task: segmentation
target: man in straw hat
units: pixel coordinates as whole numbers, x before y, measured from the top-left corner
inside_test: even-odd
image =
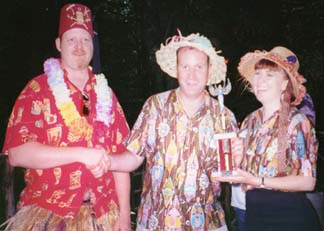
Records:
[[[91,12],[88,7],[80,4],[67,4],[61,10],[58,38],[55,40],[57,48],[61,55],[60,59],[49,58],[44,64],[44,74],[32,79],[23,90],[16,101],[8,125],[3,151],[9,155],[9,161],[11,165],[26,168],[25,177],[26,186],[21,195],[17,214],[8,221],[7,230],[130,230],[130,205],[129,201],[130,181],[128,173],[113,173],[108,170],[108,163],[107,152],[114,154],[122,152],[125,148],[122,141],[130,132],[124,115],[115,95],[108,85],[106,78],[102,75],[94,75],[89,66],[93,53],[93,34]]]
[[[305,96],[306,91],[303,76],[298,73],[299,63],[296,55],[287,48],[279,46],[269,51],[256,51],[245,54],[238,65],[238,69],[244,80],[250,84],[252,90],[262,107],[251,113],[242,123],[240,135],[245,140],[240,156],[244,156],[242,168],[237,170],[237,175],[233,176],[220,177],[216,178],[221,181],[243,184],[246,194],[238,188],[231,193],[238,200],[241,194],[241,203],[246,201],[246,230],[252,231],[275,230],[320,230],[318,219],[313,207],[304,192],[313,191],[316,181],[316,165],[318,144],[315,135],[315,131],[309,119],[296,108]]]
[[[192,34],[185,37],[180,34],[166,41],[156,53],[156,59],[162,70],[172,77],[177,78],[179,84],[178,88],[151,96],[145,103],[127,141],[128,152],[121,155],[110,156],[111,170],[126,171],[132,171],[139,167],[146,157],[146,164],[143,187],[137,220],[137,230],[227,230],[224,217],[224,212],[215,195],[219,195],[220,189],[218,182],[211,182],[211,172],[218,171],[217,146],[213,139],[215,133],[232,132],[237,130],[236,121],[232,112],[225,107],[226,127],[221,127],[220,107],[217,101],[209,95],[206,89],[207,85],[215,84],[225,81],[226,67],[224,58],[218,55],[211,43],[207,38],[198,34]]]

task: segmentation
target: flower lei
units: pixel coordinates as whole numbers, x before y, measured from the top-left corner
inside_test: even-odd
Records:
[[[112,98],[112,95],[110,89],[109,89],[107,80],[103,74],[97,74],[99,75],[95,75],[96,80],[96,84],[94,87],[96,93],[97,99],[96,110],[97,120],[102,121],[108,128],[111,121]]]
[[[68,127],[71,134],[69,134],[69,140],[74,141],[78,140],[83,137],[87,140],[90,140],[93,133],[93,127],[89,124],[85,118],[81,116],[76,107],[70,96],[70,93],[64,80],[64,73],[61,67],[61,65],[58,59],[51,58],[45,61],[44,66],[44,70],[48,78],[47,79],[49,86],[53,93],[55,100],[56,105],[60,112],[67,127]],[[97,97],[96,110],[96,119],[100,122],[104,123],[108,127],[109,127],[111,120],[112,98],[112,94],[108,86],[108,82],[102,73],[98,75],[95,75],[96,83],[94,87],[95,92]]]

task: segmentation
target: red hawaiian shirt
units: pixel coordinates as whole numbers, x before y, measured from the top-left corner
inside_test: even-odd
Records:
[[[86,119],[87,128],[80,124],[74,129],[76,133],[92,127],[93,134],[87,139],[83,136],[75,136],[65,124],[61,114],[56,105],[54,96],[47,80],[47,75],[44,74],[33,79],[28,83],[19,96],[15,103],[9,122],[4,143],[3,152],[7,153],[10,148],[20,145],[29,141],[36,141],[45,144],[61,147],[68,147],[77,146],[92,147],[100,145],[106,149],[110,153],[120,153],[126,149],[122,142],[129,132],[128,126],[122,109],[111,89],[109,88],[112,99],[111,120],[109,127],[96,119],[96,106],[97,96],[94,87],[97,79],[89,69],[89,79],[85,87],[84,93],[88,96],[88,100],[87,104],[89,111],[88,116],[82,116]],[[114,180],[112,173],[108,172],[100,178],[95,178],[87,168],[82,163],[74,163],[66,165],[42,170],[34,169],[27,169],[25,173],[25,180],[26,186],[21,195],[18,207],[33,204],[50,210],[61,216],[74,217],[78,211],[83,202],[83,197],[84,193],[87,189],[91,189],[95,196],[94,201],[94,210],[96,217],[99,217],[108,210],[110,204],[113,202],[117,204],[117,198]],[[68,79],[65,72],[64,80],[70,93],[70,96],[76,107],[81,113],[84,100],[81,93]]]

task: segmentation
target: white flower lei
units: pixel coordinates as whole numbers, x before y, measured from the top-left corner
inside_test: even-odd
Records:
[[[48,83],[52,91],[55,98],[55,102],[63,118],[66,125],[70,127],[76,121],[81,120],[81,116],[76,107],[70,96],[70,93],[64,80],[64,73],[61,67],[61,65],[58,59],[51,58],[46,60],[44,64],[44,70],[48,78]],[[94,88],[97,97],[96,110],[96,119],[104,123],[108,128],[111,121],[112,97],[112,93],[108,86],[108,82],[103,74],[98,74],[100,75],[95,75],[96,80],[96,84]]]
[[[97,74],[99,75],[95,75],[96,79],[96,84],[94,87],[96,94],[97,98],[96,111],[97,116],[97,120],[101,121],[107,126],[109,126],[111,119],[112,98],[112,93],[108,86],[108,84],[107,80],[103,74]]]

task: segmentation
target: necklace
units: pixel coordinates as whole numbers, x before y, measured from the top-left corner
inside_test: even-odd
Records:
[[[86,118],[81,116],[76,107],[73,101],[70,96],[70,93],[64,80],[64,73],[61,67],[60,61],[57,59],[51,58],[46,60],[44,64],[44,70],[47,76],[47,80],[55,99],[55,103],[60,112],[65,124],[69,129],[70,133],[68,137],[70,141],[76,141],[85,138],[86,140],[90,140],[93,133],[93,127],[87,122]],[[95,107],[96,109],[96,120],[103,123],[108,128],[110,124],[111,120],[112,97],[112,93],[108,86],[108,82],[103,74],[95,75],[96,83],[94,87],[97,99]]]

